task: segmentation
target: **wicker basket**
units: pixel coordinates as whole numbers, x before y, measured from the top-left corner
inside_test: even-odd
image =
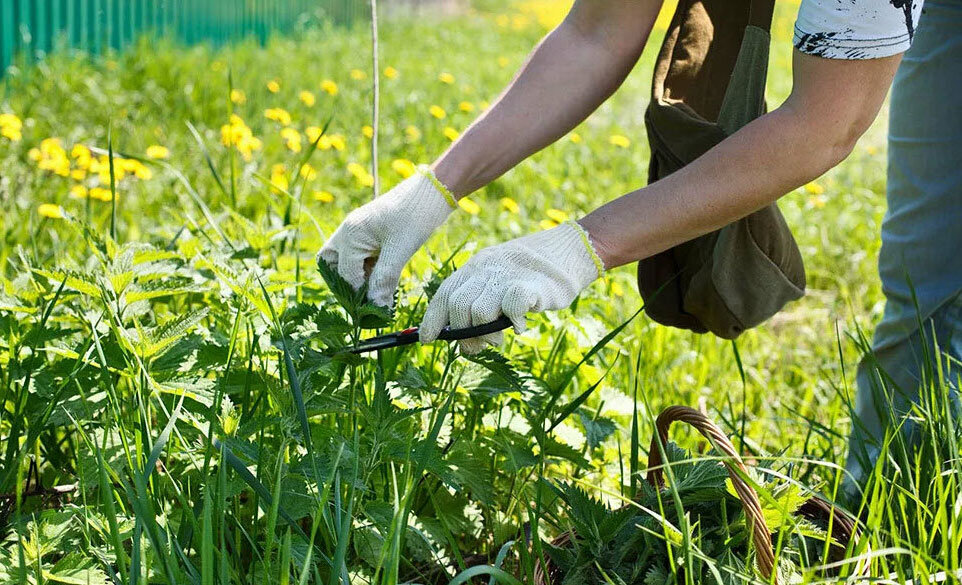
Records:
[[[665,444],[671,424],[678,421],[687,423],[695,428],[712,443],[715,448],[726,456],[724,464],[728,469],[731,481],[744,509],[756,551],[756,562],[759,573],[775,585],[777,580],[772,577],[775,561],[770,532],[765,520],[757,493],[744,479],[746,467],[730,440],[719,427],[701,412],[685,406],[674,406],[666,409],[657,417],[656,424],[657,436],[652,438],[649,454],[647,481],[653,486],[659,487],[663,484],[661,450],[658,443]],[[842,546],[832,546],[832,561],[842,560],[845,552],[845,545],[857,536],[855,521],[845,513],[820,498],[812,497],[797,512],[810,520],[831,524],[833,539]],[[550,576],[553,583],[559,582],[562,575],[549,561],[546,566],[537,563],[534,570],[534,585],[548,585]],[[570,543],[573,535],[570,531],[559,536],[551,543],[560,548]],[[854,572],[859,575],[868,575],[869,563],[859,563]]]

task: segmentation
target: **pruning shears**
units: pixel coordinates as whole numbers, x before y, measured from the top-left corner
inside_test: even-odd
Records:
[[[419,339],[419,327],[412,327],[407,329],[370,338],[361,341],[352,347],[346,349],[347,353],[360,354],[378,350],[392,348],[417,343]],[[448,341],[453,341],[477,337],[501,331],[512,326],[512,322],[507,316],[503,316],[490,323],[459,329],[443,328],[437,339]]]

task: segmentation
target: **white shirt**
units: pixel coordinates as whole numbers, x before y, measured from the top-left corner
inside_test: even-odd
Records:
[[[906,51],[911,44],[922,9],[924,0],[802,0],[794,30],[794,45],[802,52],[816,56],[835,59],[868,59],[886,57]]]

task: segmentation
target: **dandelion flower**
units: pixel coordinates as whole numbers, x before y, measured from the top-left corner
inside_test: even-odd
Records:
[[[320,190],[318,191],[314,191],[313,194],[314,199],[323,203],[330,203],[334,201],[334,197],[332,193],[324,190]]]
[[[353,80],[360,81],[366,79],[366,73],[359,69],[352,69],[350,72],[350,76]]]
[[[150,145],[146,150],[146,157],[153,159],[164,159],[169,158],[170,152],[168,148],[160,145]]]
[[[282,164],[274,164],[271,169],[270,181],[273,191],[278,193],[287,190],[289,186],[289,182],[286,175],[286,167]]]
[[[288,127],[281,130],[280,135],[285,140],[288,149],[295,153],[299,153],[302,148],[302,135],[294,128]]]
[[[317,176],[317,171],[312,165],[305,163],[300,169],[299,173],[301,177],[309,181],[314,180]]]
[[[304,90],[299,92],[298,96],[301,102],[308,107],[314,106],[316,102],[316,98],[314,94],[309,91]]]
[[[44,218],[57,219],[62,219],[64,216],[63,209],[59,205],[47,203],[43,203],[38,208],[38,214]]]
[[[352,162],[347,165],[347,169],[350,174],[355,177],[359,184],[364,187],[371,187],[374,183],[374,177],[369,173],[365,167],[355,162]]]
[[[267,119],[276,121],[285,126],[290,125],[292,120],[289,112],[281,108],[270,108],[265,110],[264,114]]]
[[[501,68],[505,68],[509,65],[509,61],[510,62],[508,58],[503,56],[497,58],[497,63]]]
[[[339,91],[338,86],[335,82],[329,79],[326,79],[321,82],[320,86],[321,90],[327,93],[332,96],[337,96]]]
[[[86,178],[87,174],[86,169],[79,168],[71,170],[70,174],[70,178],[75,180],[80,181]]]
[[[490,107],[490,103],[486,100],[482,100],[479,104],[481,110],[486,110]]]
[[[32,161],[37,162],[42,159],[42,154],[39,148],[33,147],[28,152],[28,158]]]
[[[611,290],[614,295],[620,297],[624,296],[624,288],[620,283],[616,281],[611,281]]]
[[[278,93],[280,90],[280,82],[276,79],[267,82],[267,89],[272,93]]]
[[[824,193],[826,189],[822,185],[818,183],[813,181],[805,185],[805,189],[809,194],[816,195],[820,195]]]
[[[437,105],[431,105],[429,108],[430,115],[438,119],[445,119],[447,115],[444,109]]]
[[[319,127],[315,126],[310,126],[305,129],[305,134],[307,137],[309,142],[312,144],[316,143],[323,133],[323,129]],[[329,142],[327,148],[331,148]]]
[[[69,197],[76,199],[84,199],[88,197],[88,192],[87,188],[83,185],[73,185],[69,191]]]
[[[446,127],[442,130],[445,137],[452,141],[456,141],[459,136],[459,132],[455,129],[451,127]]]
[[[477,215],[481,209],[479,205],[475,202],[467,198],[461,198],[458,203],[459,207],[469,214],[472,215]]]
[[[338,151],[342,151],[346,149],[346,144],[344,136],[339,134],[335,134],[330,136],[330,146]]]
[[[548,230],[558,226],[559,224],[549,219],[543,219],[539,222],[539,226],[544,230]]]
[[[466,101],[462,101],[459,105],[459,109],[464,112],[472,112],[476,109],[473,103]]]
[[[22,122],[16,115],[9,113],[2,113],[0,116],[0,136],[2,136],[13,142],[17,142],[22,140]]]
[[[391,66],[389,66],[384,69],[383,74],[386,78],[391,79],[396,79],[399,74],[398,70]]]
[[[568,220],[568,214],[564,211],[552,208],[547,210],[546,215],[553,221],[558,224],[562,223]]]
[[[112,193],[109,189],[102,187],[94,187],[89,190],[89,197],[92,199],[96,199],[105,202],[111,201],[113,197]]]
[[[500,199],[500,203],[503,209],[513,214],[518,214],[520,210],[518,203],[510,197],[503,197]]]
[[[580,134],[576,132],[571,132],[569,135],[569,139],[572,143],[579,144],[582,142],[582,138]]]
[[[825,196],[821,194],[810,196],[809,201],[810,206],[815,208],[820,209],[825,207],[827,201]]]
[[[418,141],[421,137],[421,133],[419,129],[415,126],[409,125],[404,130],[406,136],[408,140],[414,142]]]
[[[455,77],[451,74],[447,72],[443,72],[439,74],[438,79],[443,83],[450,85],[455,82]]]
[[[613,145],[620,148],[628,148],[631,143],[630,139],[625,136],[617,134],[609,136],[609,142]]]
[[[399,159],[395,159],[391,164],[392,169],[403,178],[407,178],[413,175],[416,171],[416,166],[411,160],[401,158]]]
[[[230,92],[230,101],[235,104],[240,105],[246,103],[246,94],[242,90],[236,89],[232,89]]]
[[[369,125],[364,125],[366,126],[363,126],[361,131],[362,131],[363,136],[369,139],[373,138],[374,132],[373,128]]]

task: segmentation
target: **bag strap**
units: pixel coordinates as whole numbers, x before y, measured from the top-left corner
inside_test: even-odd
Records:
[[[748,24],[755,26],[764,30],[770,32],[774,11],[774,0],[751,0],[749,8],[749,17]]]

